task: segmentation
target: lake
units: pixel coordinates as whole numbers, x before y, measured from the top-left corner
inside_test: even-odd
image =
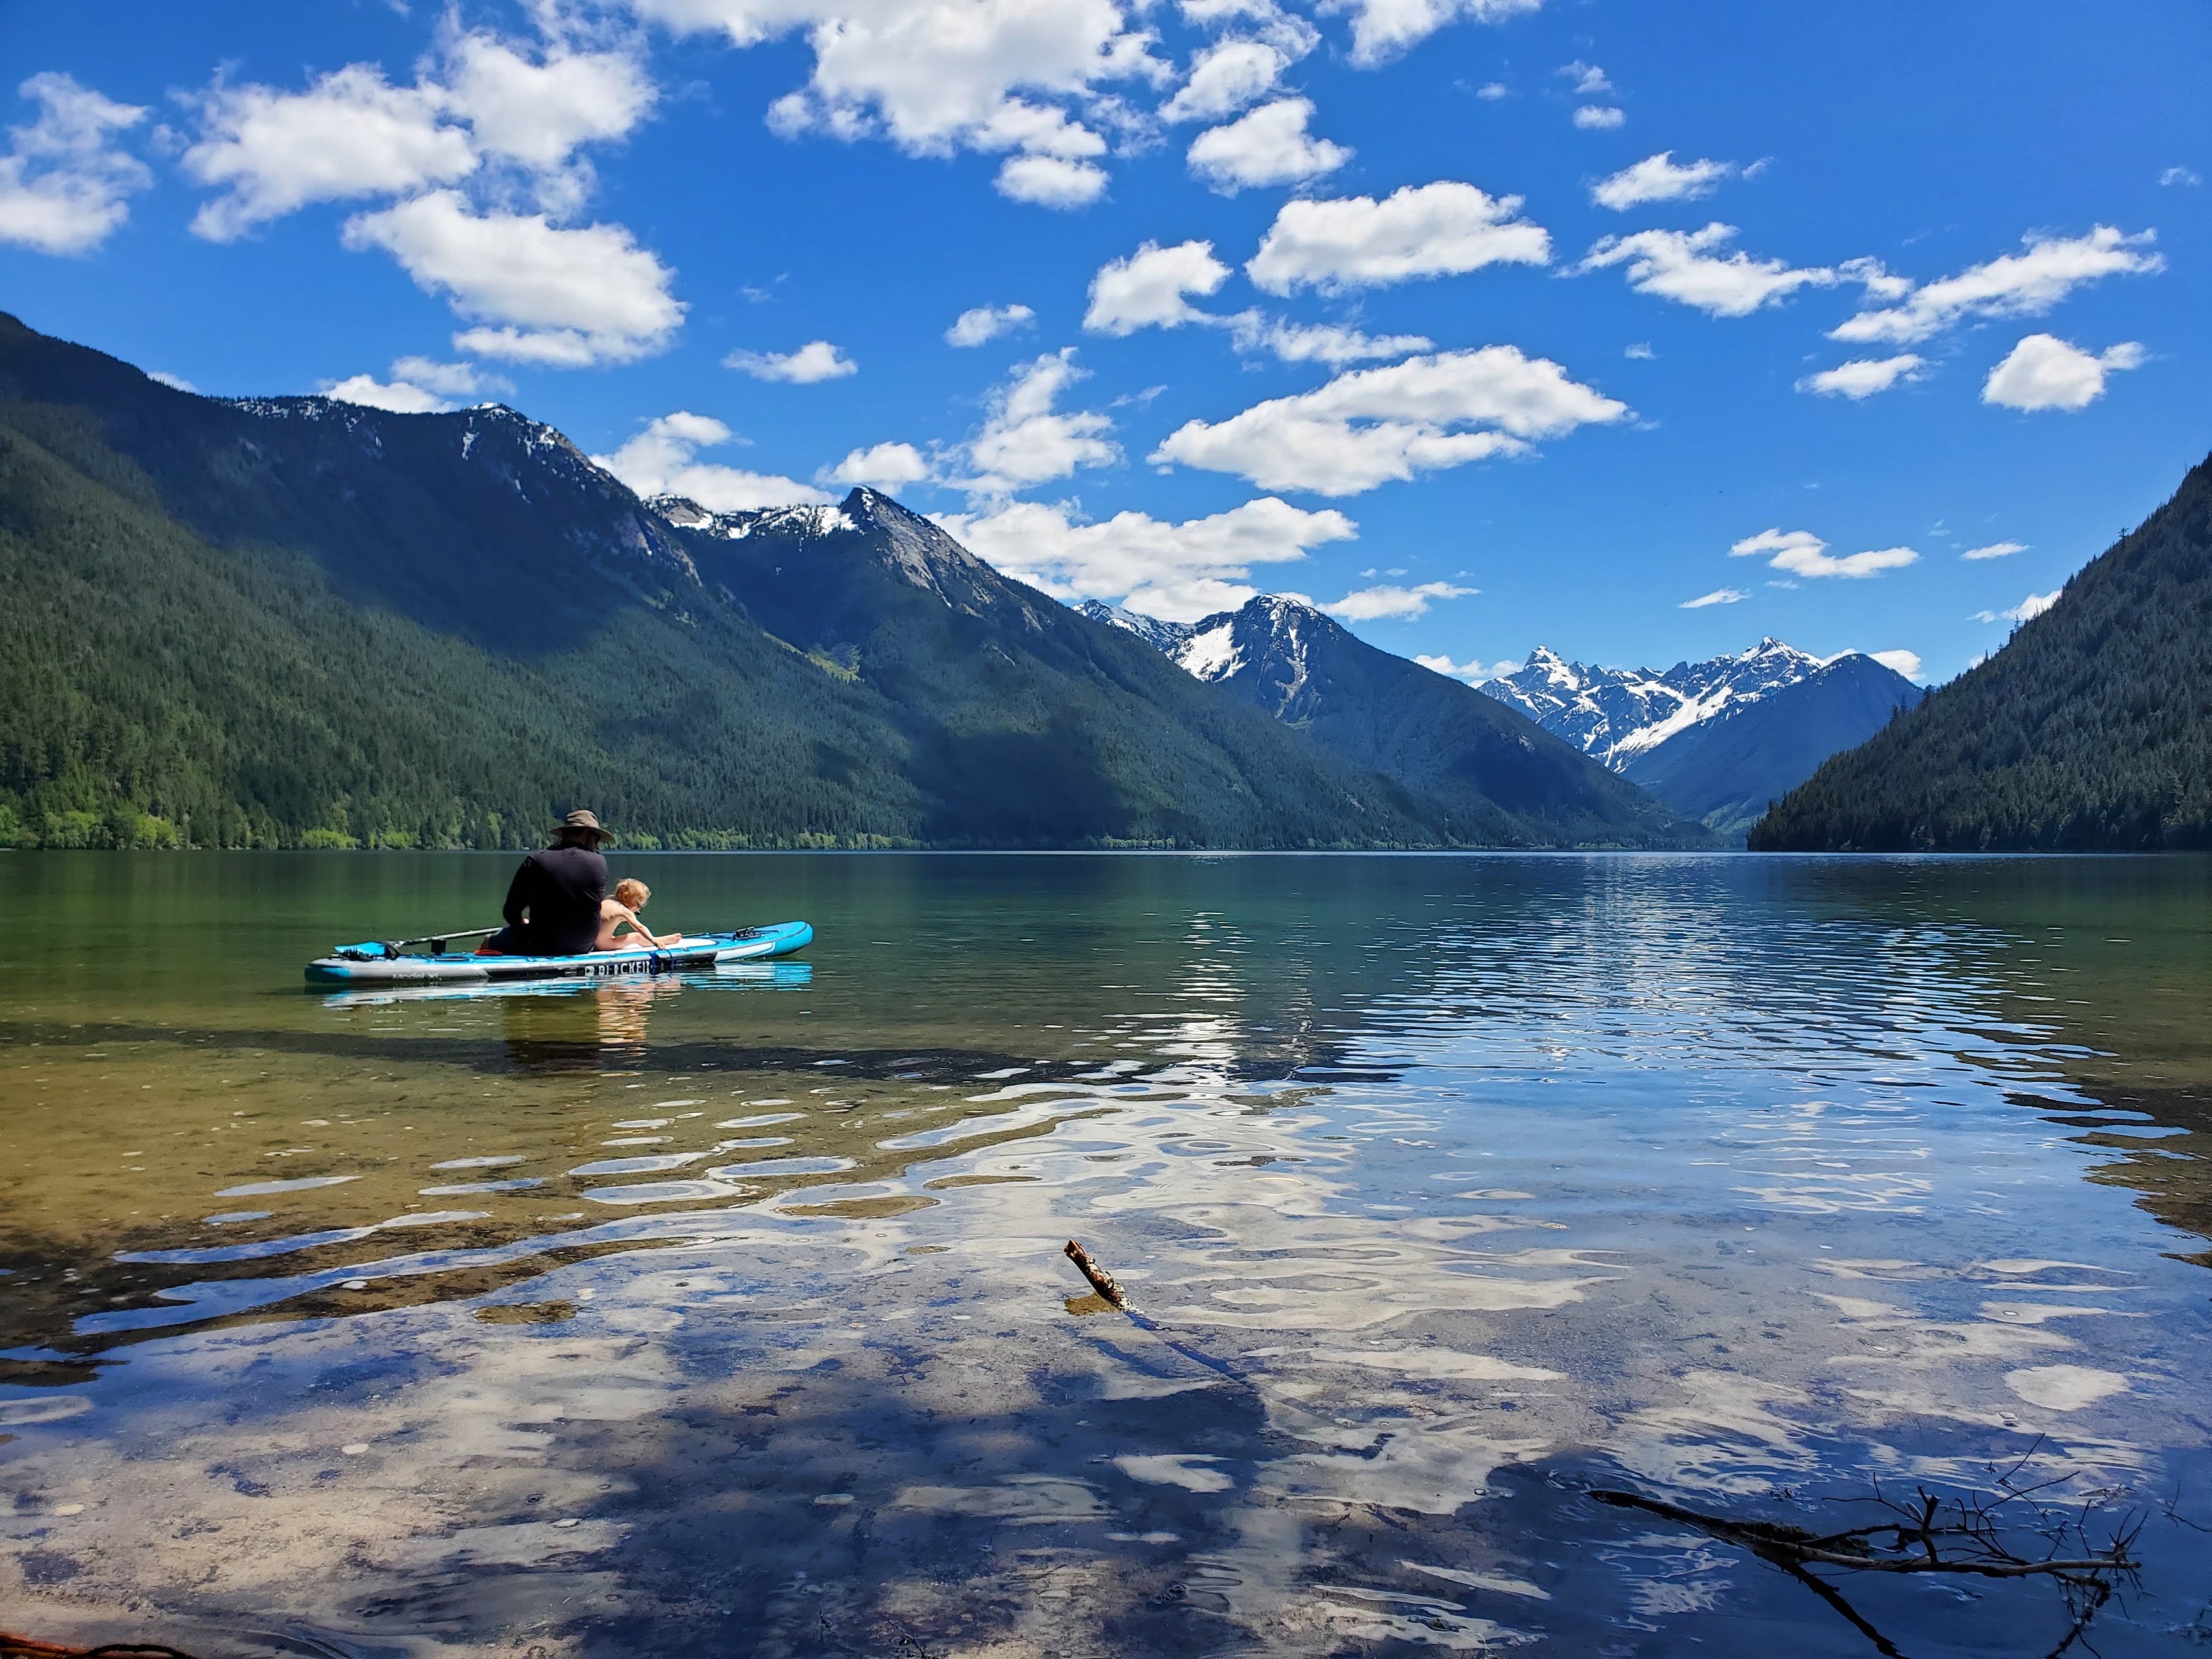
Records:
[[[55,1639],[162,1641],[204,1656],[1178,1655],[1218,1654],[1907,1655],[2202,1654],[2212,1633],[2212,862],[2193,859],[1786,859],[1741,856],[616,855],[663,930],[807,918],[817,943],[784,963],[574,988],[315,994],[299,969],[336,942],[491,922],[512,860],[475,854],[21,854],[0,857],[0,1624]],[[1728,1523],[1762,1520],[1824,1536],[1880,1524],[1917,1492],[1994,1508],[1977,1541],[2028,1559],[2124,1546],[2141,1568],[2108,1597],[2080,1583],[1776,1565]],[[1061,1252],[1074,1237],[1122,1282],[1133,1313],[1097,1298]],[[1618,1489],[1692,1516],[1594,1498]]]

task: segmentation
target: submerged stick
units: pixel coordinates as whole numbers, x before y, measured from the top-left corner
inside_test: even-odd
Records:
[[[1717,1537],[1744,1546],[1783,1564],[1816,1564],[1854,1570],[1906,1574],[1954,1573],[2000,1578],[2134,1571],[2139,1565],[2117,1547],[2110,1556],[2069,1559],[2024,1560],[1945,1558],[1935,1553],[1933,1529],[1904,1529],[1905,1534],[1922,1538],[1928,1551],[1923,1555],[1879,1557],[1863,1547],[1850,1552],[1824,1547],[1834,1540],[1817,1538],[1793,1527],[1755,1521],[1734,1521],[1624,1491],[1595,1488],[1589,1496],[1609,1505],[1638,1510],[1698,1527]],[[1889,1526],[1868,1531],[1899,1530]]]
[[[1128,1312],[1127,1296],[1122,1288],[1109,1273],[1097,1264],[1079,1243],[1071,1238],[1066,1244],[1064,1253],[1084,1275],[1097,1293],[1115,1309]]]
[[[1128,1304],[1126,1291],[1111,1273],[1097,1263],[1077,1241],[1068,1240],[1063,1252],[1082,1273],[1100,1298],[1121,1313],[1135,1326],[1158,1339],[1168,1347],[1243,1388],[1252,1389],[1255,1385],[1237,1370],[1174,1337],[1154,1320]]]

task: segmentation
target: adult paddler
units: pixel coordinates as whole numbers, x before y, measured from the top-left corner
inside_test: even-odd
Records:
[[[476,952],[480,955],[568,956],[592,952],[600,927],[600,908],[607,887],[608,866],[598,848],[612,838],[590,811],[571,811],[556,830],[551,847],[527,855],[514,877],[501,914],[507,926],[487,939]]]

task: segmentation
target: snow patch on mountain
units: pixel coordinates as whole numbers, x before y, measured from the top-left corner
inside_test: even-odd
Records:
[[[1235,613],[1220,613],[1201,623],[1179,650],[1168,654],[1194,678],[1208,682],[1229,677],[1243,666],[1244,659],[1236,646]]]
[[[854,531],[859,526],[837,507],[802,505],[714,513],[683,496],[662,495],[651,498],[647,504],[673,525],[730,540],[741,540],[759,532],[783,532],[805,538],[825,536],[841,531]]]
[[[1092,620],[1131,633],[1171,658],[1176,658],[1197,630],[1198,624],[1167,621],[1091,599],[1075,606],[1079,612]]]
[[[1745,652],[1695,663],[1681,662],[1665,671],[1609,668],[1572,662],[1540,646],[1517,672],[1481,683],[1478,689],[1526,714],[1542,726],[1616,771],[1684,731],[1729,714],[1815,674],[1829,662],[1769,637]]]
[[[1212,682],[1229,678],[1252,663],[1263,662],[1280,670],[1283,696],[1292,698],[1306,682],[1312,636],[1335,629],[1338,625],[1312,605],[1285,595],[1260,595],[1238,610],[1215,613],[1194,623],[1171,623],[1091,599],[1077,607],[1084,615],[1138,635],[1201,681]]]

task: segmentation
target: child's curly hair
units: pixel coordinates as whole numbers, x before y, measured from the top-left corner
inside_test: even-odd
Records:
[[[622,879],[616,885],[614,896],[617,902],[634,911],[642,907],[651,897],[650,889],[642,882],[633,878]]]

